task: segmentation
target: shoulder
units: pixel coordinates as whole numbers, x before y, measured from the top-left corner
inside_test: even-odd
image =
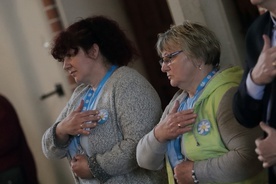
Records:
[[[123,67],[119,67],[115,72],[114,71],[113,78],[115,78],[125,81],[130,81],[128,80],[134,81],[132,80],[137,81],[147,81],[145,77],[140,74],[139,72],[132,68],[125,66],[121,66]]]
[[[271,20],[269,12],[266,12],[266,13],[258,17],[252,24],[249,28],[246,34],[246,38],[247,47],[251,49],[255,49],[253,48],[257,46],[257,48],[261,47],[262,49],[263,44],[263,40],[262,35],[265,34],[269,36],[271,35],[272,25],[272,20]]]
[[[149,81],[137,71],[136,70],[126,66],[125,66],[118,68],[114,73],[110,81],[111,83],[116,84],[115,86],[122,88],[120,89],[125,89],[129,88],[134,89],[138,89],[140,88],[145,90],[148,91],[148,90],[144,88],[149,88],[149,90],[153,90],[153,88]]]
[[[269,23],[270,22],[271,22],[270,14],[271,13],[267,12],[263,14],[258,17],[251,25],[248,30],[248,33],[246,34],[250,34],[254,32],[257,33],[263,30]]]
[[[89,85],[83,84],[78,85],[76,88],[75,88],[73,92],[72,97],[77,96],[84,93],[87,89],[88,91]]]
[[[236,92],[238,88],[238,86],[233,86],[231,87],[230,87],[226,90],[221,99],[221,101],[220,106],[222,107],[226,106],[229,107],[230,110],[232,106],[230,105],[233,103],[233,99],[234,95]]]
[[[85,84],[81,84],[79,85],[74,89],[73,93],[70,98],[70,99],[67,104],[69,106],[73,105],[73,106],[78,104],[80,100],[89,88],[89,86]]]

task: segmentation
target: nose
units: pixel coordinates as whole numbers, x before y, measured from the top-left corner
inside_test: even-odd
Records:
[[[161,66],[161,71],[165,73],[166,72],[167,72],[169,68],[168,65],[168,63],[167,65],[164,61]]]
[[[70,63],[68,59],[68,58],[65,57],[63,63],[63,69],[67,71],[70,67]]]

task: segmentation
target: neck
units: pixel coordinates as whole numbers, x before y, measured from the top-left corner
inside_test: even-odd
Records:
[[[110,68],[112,66],[103,66],[99,68],[97,73],[98,74],[94,76],[90,83],[90,85],[94,91],[96,90],[101,81],[104,77]]]
[[[192,85],[190,89],[188,90],[186,90],[188,94],[189,98],[195,97],[194,96],[196,93],[196,91],[198,87],[202,81],[213,69],[214,68],[210,65],[204,65],[201,70],[199,69],[198,68],[198,72],[196,72],[194,80],[192,83]]]

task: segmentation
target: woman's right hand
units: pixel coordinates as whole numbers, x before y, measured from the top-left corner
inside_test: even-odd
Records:
[[[67,142],[69,139],[69,135],[76,135],[80,134],[89,135],[90,131],[85,128],[93,128],[97,126],[97,123],[100,118],[98,115],[99,114],[98,110],[94,110],[82,111],[82,109],[84,105],[84,101],[82,100],[79,106],[73,111],[57,125],[56,130],[56,134],[58,141],[62,142],[63,143]],[[92,122],[90,123],[85,123],[87,122]]]
[[[160,142],[165,142],[169,140],[173,139],[179,136],[180,135],[192,130],[192,124],[195,123],[195,120],[197,116],[192,109],[185,110],[178,112],[177,111],[179,107],[179,101],[176,101],[171,112],[155,127],[154,132],[156,139]]]

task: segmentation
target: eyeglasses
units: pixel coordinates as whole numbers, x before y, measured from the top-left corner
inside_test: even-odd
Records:
[[[172,58],[176,56],[180,53],[184,51],[180,50],[175,52],[174,52],[167,55],[163,57],[159,60],[159,64],[162,66],[163,63],[168,64],[172,61]]]

